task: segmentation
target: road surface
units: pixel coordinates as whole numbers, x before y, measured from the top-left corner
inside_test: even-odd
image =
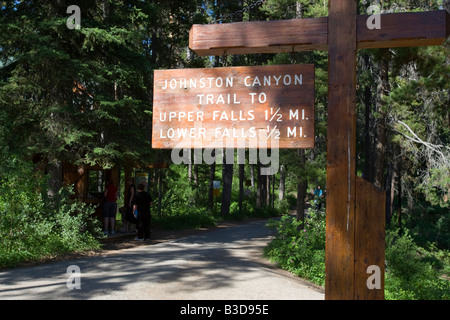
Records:
[[[273,231],[264,227],[267,220],[253,220],[248,222],[167,241],[141,245],[130,249],[118,250],[90,257],[83,257],[72,260],[49,263],[41,265],[0,271],[0,299],[37,299],[41,300],[60,299],[99,300],[108,299],[200,300],[324,300],[323,290],[279,269],[262,256],[262,250],[271,239]]]

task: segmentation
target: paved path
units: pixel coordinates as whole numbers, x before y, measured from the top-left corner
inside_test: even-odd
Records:
[[[264,227],[266,220],[258,220],[155,244],[142,245],[134,248],[114,251],[98,256],[78,258],[74,260],[50,263],[42,265],[3,271],[0,272],[0,299],[101,299],[210,300],[305,300],[320,300],[324,298],[323,291],[277,268],[262,257],[262,250],[271,239],[272,231]],[[80,289],[69,290],[66,282],[75,286],[75,280],[70,279],[66,268],[76,264],[81,272]]]

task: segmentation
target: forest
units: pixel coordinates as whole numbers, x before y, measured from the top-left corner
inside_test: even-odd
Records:
[[[61,178],[63,163],[120,169],[121,195],[125,189],[124,169],[130,163],[148,174],[150,192],[155,200],[153,224],[166,228],[194,228],[215,225],[219,220],[282,216],[268,223],[279,231],[264,253],[281,267],[320,285],[324,284],[327,133],[328,65],[327,53],[321,51],[266,54],[231,55],[200,57],[189,49],[189,31],[193,24],[203,24],[324,17],[328,15],[328,0],[84,0],[78,1],[52,0],[12,1],[0,1],[0,268],[16,266],[25,261],[33,261],[70,252],[100,248],[101,226],[92,216],[95,208],[75,199],[73,186],[63,184]],[[390,49],[367,49],[358,51],[357,98],[357,174],[386,192],[386,236],[386,299],[450,299],[450,44],[448,39],[443,46],[417,47]],[[194,164],[195,151],[191,153],[192,164],[173,164],[170,150],[153,149],[151,144],[154,70],[170,69],[273,65],[315,64],[315,145],[313,149],[279,149],[279,169],[275,175],[261,175],[262,164],[245,164]],[[358,0],[358,14],[367,14],[370,6],[377,5],[382,13],[450,10],[450,2],[446,0]],[[77,4],[81,14],[78,28],[69,28],[67,7]],[[220,181],[220,194],[214,192],[213,181]],[[318,186],[324,191],[320,198],[313,193]],[[155,163],[168,165],[163,167],[148,166]]]

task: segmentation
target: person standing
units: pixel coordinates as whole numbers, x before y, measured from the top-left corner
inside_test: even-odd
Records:
[[[315,198],[314,203],[316,208],[320,210],[321,209],[322,201],[323,192],[320,187],[319,184],[314,191],[314,196]]]
[[[111,235],[115,234],[115,221],[117,209],[117,203],[118,191],[117,187],[113,184],[112,180],[108,180],[104,193],[104,197],[105,201],[103,207],[104,228],[103,231],[105,235],[108,235],[109,226],[111,226]]]
[[[135,200],[136,192],[136,188],[134,184],[133,183],[133,178],[129,176],[126,180],[126,186],[128,190],[125,206],[125,212],[122,218],[123,226],[122,231],[127,233],[128,232],[135,232],[136,230],[136,221],[133,214],[133,205]]]
[[[138,191],[136,195],[133,207],[133,212],[137,212],[137,224],[138,234],[136,240],[140,241],[145,240],[150,240],[150,231],[151,215],[150,208],[153,203],[153,200],[149,193],[145,191],[145,185],[141,183],[138,185],[137,190]]]

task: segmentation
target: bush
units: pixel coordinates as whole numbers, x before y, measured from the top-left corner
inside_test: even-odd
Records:
[[[284,200],[276,200],[275,203],[275,208],[277,209],[280,214],[285,215],[283,214],[288,214],[290,210],[291,206],[288,200],[286,199],[282,199]]]
[[[403,216],[404,226],[409,230],[411,235],[416,243],[421,246],[426,246],[431,241],[436,244],[439,248],[449,250],[450,248],[450,210],[447,208],[443,208],[439,206],[433,206],[423,202],[417,201],[411,213]]]
[[[418,247],[411,236],[407,232],[400,237],[397,231],[388,231],[386,239],[386,264],[387,264],[385,289],[386,299],[407,300],[423,300],[427,299],[438,300],[448,300],[450,297],[450,281],[441,277],[441,273],[438,268],[443,266],[439,259],[431,255],[422,248]]]
[[[187,229],[207,227],[216,225],[216,220],[213,215],[208,212],[208,210],[201,208],[186,206],[177,210],[177,208],[172,206],[172,209],[169,214],[164,214],[161,218],[153,214],[152,220],[152,224],[158,225],[165,229],[177,230],[175,229]]]
[[[175,171],[169,170],[167,176],[167,191],[162,195],[161,210],[161,216],[154,214],[152,216],[152,224],[157,225],[165,229],[188,229],[212,226],[216,225],[216,219],[212,213],[207,209],[208,193],[209,184],[205,182],[199,182],[198,186],[193,186],[187,177],[185,170],[176,169]]]
[[[0,268],[15,266],[24,261],[35,261],[47,257],[69,252],[95,249],[100,247],[95,235],[100,234],[101,229],[92,216],[94,209],[71,199],[71,194],[67,189],[63,189],[54,197],[47,196],[46,177],[34,173],[30,164],[20,162],[20,171],[0,181],[0,239]]]
[[[310,281],[323,286],[325,281],[325,216],[309,208],[304,224],[294,217],[287,215],[282,216],[280,220],[269,220],[268,227],[276,229],[277,233],[271,243],[266,247],[264,252],[267,257],[282,268]]]
[[[450,258],[448,251],[440,250],[435,246],[431,246],[431,250],[426,250],[416,244],[412,236],[407,232],[400,236],[398,230],[388,230],[386,236],[386,270],[385,293],[386,299],[405,300],[425,299],[446,300],[450,299],[450,281],[443,274],[450,269],[449,264]],[[265,255],[282,268],[319,285],[324,285],[325,275],[325,218],[322,213],[309,209],[304,225],[294,217],[286,215],[279,220],[270,220],[268,226],[276,229],[277,233],[272,241],[265,249]]]

